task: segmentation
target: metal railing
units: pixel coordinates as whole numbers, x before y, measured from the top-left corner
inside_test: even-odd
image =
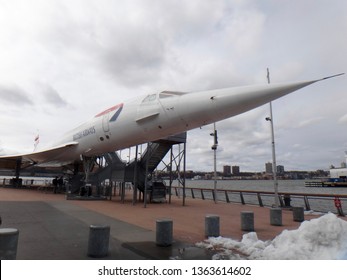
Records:
[[[314,194],[310,193],[278,192],[280,207],[304,207],[306,211],[329,212],[337,213],[337,210],[334,204],[334,200],[337,196],[341,202],[343,211],[347,214],[347,195]],[[237,203],[261,206],[272,207],[274,202],[274,193],[267,191],[234,190],[217,189],[216,193],[217,199],[215,200],[230,203]],[[186,188],[186,196],[190,197],[194,199],[213,200],[215,199],[215,194],[214,189],[200,188]],[[172,194],[178,196],[178,197],[183,195],[183,191],[182,187],[178,187],[172,186]]]
[[[13,180],[15,179],[13,178],[1,178],[0,181],[0,186],[5,187],[13,187],[15,186],[21,188],[33,189],[37,189],[45,187],[49,187],[52,186],[52,179],[46,178],[39,178],[41,179],[36,178],[32,179],[20,179],[19,184],[15,185]]]
[[[194,199],[211,200],[215,200],[215,194],[217,196],[216,201],[226,202],[227,203],[237,203],[251,205],[256,205],[262,207],[272,207],[274,202],[274,193],[267,191],[235,190],[216,189],[216,193],[213,188],[186,188],[186,197],[190,197]],[[338,213],[334,203],[334,198],[340,198],[343,213],[347,213],[347,195],[338,194],[318,194],[306,193],[284,192],[278,192],[279,198],[280,206],[285,208],[296,207],[304,207],[306,211],[329,212]],[[43,190],[49,189],[53,189],[50,180],[46,179],[41,179],[29,180],[23,179],[21,187],[23,188]],[[180,197],[183,195],[183,187],[171,186],[171,194]],[[5,187],[11,186],[10,179],[4,179],[2,178],[0,182],[0,186]]]

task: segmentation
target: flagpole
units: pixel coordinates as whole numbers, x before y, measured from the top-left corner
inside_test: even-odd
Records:
[[[38,145],[40,140],[39,139],[39,132],[37,132],[37,134],[35,138],[34,139],[34,151],[33,149],[34,153]]]

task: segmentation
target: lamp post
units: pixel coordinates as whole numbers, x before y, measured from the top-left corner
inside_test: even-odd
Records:
[[[217,203],[217,178],[216,161],[216,152],[218,144],[218,139],[216,127],[216,125],[214,122],[214,132],[210,134],[210,135],[214,137],[214,143],[211,148],[214,152],[214,202]]]
[[[272,151],[272,161],[273,159],[272,168],[273,172],[274,188],[274,197],[275,195],[274,202],[274,207],[279,207],[278,185],[277,176],[277,169],[276,171],[277,166],[276,162],[275,145],[274,128],[273,119],[272,106],[272,102],[269,103],[270,107],[270,117],[264,118],[267,120],[265,121],[270,121],[271,125]],[[267,69],[267,76],[268,84],[270,84],[270,75],[268,67]]]

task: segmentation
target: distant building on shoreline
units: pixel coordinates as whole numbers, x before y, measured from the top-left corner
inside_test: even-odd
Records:
[[[240,167],[238,166],[232,166],[232,174],[235,176],[239,176],[240,174]]]
[[[267,173],[272,174],[273,172],[272,163],[271,162],[267,162],[266,164],[265,162],[265,173]]]
[[[284,166],[282,165],[278,165],[277,168],[277,174],[284,174],[285,173]]]
[[[223,176],[227,177],[231,176],[231,166],[229,165],[224,165],[223,168]]]

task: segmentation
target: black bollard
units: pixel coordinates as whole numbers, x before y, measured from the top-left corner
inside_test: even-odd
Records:
[[[17,255],[17,249],[18,243],[19,233],[18,229],[10,228],[1,228],[0,231],[0,260],[15,260]]]
[[[164,218],[162,219],[158,219],[156,222],[156,244],[157,246],[166,247],[171,246],[173,241],[173,223],[172,219]]]
[[[91,224],[89,233],[88,252],[88,256],[95,258],[101,258],[107,256],[109,247],[110,227],[111,226],[105,225],[92,225]]]
[[[205,237],[216,237],[220,236],[220,220],[219,216],[215,215],[206,215],[205,220]]]
[[[294,207],[292,208],[293,212],[293,220],[299,222],[303,222],[304,220],[304,208],[302,207]]]
[[[252,211],[242,211],[241,214],[241,230],[246,231],[254,231],[254,212]]]
[[[278,226],[282,226],[282,209],[280,208],[271,208],[270,211],[270,224],[273,225]]]

